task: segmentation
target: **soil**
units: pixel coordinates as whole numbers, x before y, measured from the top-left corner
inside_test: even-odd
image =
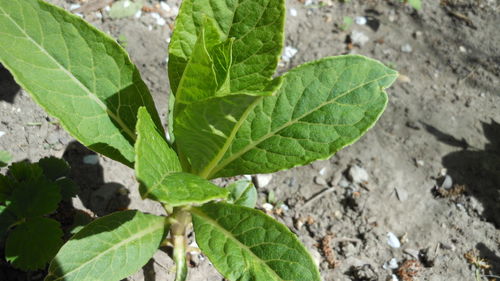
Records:
[[[475,279],[476,268],[471,259],[484,259],[491,267],[487,270],[480,270],[480,274],[500,275],[500,33],[500,3],[496,0],[458,0],[424,1],[422,10],[417,11],[398,1],[308,1],[288,0],[285,45],[299,50],[288,62],[281,62],[279,73],[305,62],[328,56],[355,53],[373,57],[398,70],[402,76],[388,91],[390,99],[387,109],[377,124],[360,141],[327,160],[273,174],[270,184],[259,187],[259,208],[265,203],[272,192],[277,202],[270,214],[284,223],[301,238],[319,264],[323,280],[486,280],[487,276]],[[125,208],[161,213],[161,208],[153,202],[140,200],[132,170],[100,155],[98,165],[83,164],[83,157],[92,153],[76,142],[19,87],[5,69],[0,68],[0,130],[6,133],[0,137],[0,149],[11,151],[15,161],[26,159],[34,162],[46,156],[64,157],[72,166],[72,175],[82,188],[79,197],[73,203],[74,207],[99,215]],[[97,10],[91,7],[80,12],[84,18],[122,42],[139,68],[157,103],[158,109],[165,120],[169,87],[166,71],[167,49],[179,0],[167,0],[167,4],[174,10],[161,14],[167,23],[160,26],[151,13],[145,12],[139,17],[112,19],[105,10]],[[166,249],[161,249],[144,268],[127,280],[174,280],[173,264]],[[193,255],[189,281],[214,281],[223,279],[203,256]],[[44,272],[34,272],[24,275],[1,262],[0,280],[41,280]],[[56,4],[68,9],[81,1],[51,0]],[[388,245],[388,233],[394,234],[401,244],[398,249]],[[356,183],[356,172],[367,172],[368,178]],[[345,17],[355,19],[353,24],[343,25]],[[149,0],[147,4],[153,7],[160,3],[156,0]],[[359,38],[361,32],[366,38],[365,42]]]

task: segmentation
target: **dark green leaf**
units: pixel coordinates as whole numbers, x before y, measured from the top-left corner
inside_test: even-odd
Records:
[[[60,250],[50,265],[48,274],[44,281],[80,281],[84,280],[95,281],[118,281],[134,273],[142,267],[153,255],[166,235],[168,227],[165,217],[145,214],[138,211],[131,210],[129,211],[119,212],[97,219],[86,226],[68,241]]]
[[[257,200],[257,191],[251,180],[240,180],[229,185],[227,188],[230,193],[229,202],[234,204],[251,208],[255,207]]]
[[[57,179],[56,183],[59,187],[60,192],[62,200],[69,200],[73,197],[75,197],[78,193],[79,189],[75,182],[72,180],[68,178],[62,178],[58,180]]]
[[[39,0],[26,0],[20,1],[0,0],[0,61],[12,74],[17,82],[49,113],[59,119],[64,128],[78,140],[89,148],[130,166],[134,160],[135,127],[138,107],[143,106],[148,108],[157,127],[161,129],[161,123],[155,108],[152,98],[137,69],[132,63],[124,49],[114,40],[79,17],[71,14],[60,8]]]
[[[38,164],[42,169],[45,176],[50,180],[54,181],[62,177],[65,177],[69,175],[70,169],[69,165],[68,164],[65,160],[54,157],[47,157],[39,160]]]
[[[8,175],[12,176],[17,182],[22,182],[32,180],[36,180],[43,177],[43,171],[39,165],[37,164],[30,163],[26,161],[21,161],[23,162],[17,162],[12,164],[9,168]]]
[[[192,210],[194,228],[197,244],[219,271],[229,280],[280,281],[288,280],[292,281],[321,281],[319,274],[314,263],[306,250],[301,244],[293,233],[270,217],[259,211],[241,206],[222,203],[211,203]]]
[[[6,258],[14,267],[26,270],[30,270],[43,269],[48,262],[54,257],[59,249],[62,245],[62,232],[57,221],[51,219],[40,217],[29,219],[29,220],[19,225],[10,232],[6,241],[6,247],[5,252]]]
[[[0,241],[2,241],[2,237],[6,234],[10,226],[16,222],[17,220],[15,214],[10,211],[9,208],[2,205],[0,205]]]
[[[56,210],[61,198],[59,187],[54,183],[42,178],[35,180],[28,180],[21,183],[14,190],[11,197],[11,203],[9,207],[19,218],[28,218],[48,214]]]

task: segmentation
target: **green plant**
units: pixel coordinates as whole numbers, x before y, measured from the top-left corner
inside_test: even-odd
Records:
[[[400,0],[400,2],[408,3],[410,5],[415,9],[418,10],[420,10],[422,6],[421,0]]]
[[[2,167],[7,166],[10,161],[12,160],[12,156],[9,152],[2,150],[0,150],[0,167]]]
[[[41,159],[38,163],[18,162],[11,165],[6,176],[0,174],[0,243],[5,243],[5,257],[13,266],[25,270],[42,269],[56,254],[62,244],[62,232],[59,222],[46,216],[56,210],[61,200],[67,200],[76,195],[76,185],[67,177],[69,173],[69,167],[64,160],[50,157]]]
[[[168,74],[171,86],[168,139],[164,131],[149,91],[126,53],[116,42],[81,19],[40,0],[0,0],[0,60],[12,73],[16,80],[48,112],[59,119],[68,132],[91,149],[135,169],[142,197],[159,201],[165,208],[167,216],[152,215],[133,210],[114,213],[91,222],[68,241],[51,262],[46,280],[120,280],[141,268],[161,245],[172,245],[177,280],[186,280],[186,235],[192,222],[197,243],[213,264],[228,280],[320,280],[319,273],[308,253],[292,232],[262,212],[254,209],[256,193],[248,183],[237,183],[226,190],[215,185],[209,179],[246,174],[269,173],[327,158],[342,148],[354,142],[376,122],[386,106],[387,96],[384,90],[394,82],[397,73],[376,61],[356,55],[325,58],[299,66],[282,76],[273,78],[283,46],[285,7],[284,0],[185,0],[181,6],[169,48]]]

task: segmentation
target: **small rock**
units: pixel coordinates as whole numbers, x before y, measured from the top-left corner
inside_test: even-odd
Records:
[[[349,243],[346,244],[342,246],[342,251],[345,257],[348,257],[353,256],[357,254],[357,249],[353,244]]]
[[[83,162],[84,164],[93,165],[97,165],[99,162],[99,156],[95,154],[90,154],[92,155],[87,155],[83,157]]]
[[[406,43],[408,44],[404,44],[401,48],[401,51],[405,53],[411,53],[413,50],[410,44]]]
[[[411,121],[407,121],[406,124],[406,126],[412,129],[416,130],[420,130],[420,127],[417,122],[413,121],[409,120]]]
[[[171,10],[170,6],[165,2],[161,1],[163,2],[160,2],[160,5],[161,9],[165,10],[166,12],[170,12]]]
[[[387,243],[390,247],[395,248],[400,248],[401,244],[399,240],[395,234],[391,232],[388,232],[387,235]]]
[[[272,204],[268,203],[264,203],[262,206],[263,209],[267,211],[272,211],[274,207]]]
[[[455,246],[453,245],[448,244],[444,243],[440,243],[440,248],[447,250],[448,250],[454,251],[455,250]]]
[[[279,208],[283,211],[285,212],[289,211],[289,207],[285,204],[281,204]]]
[[[467,49],[463,46],[459,46],[459,51],[462,53],[467,53]]]
[[[298,51],[297,49],[290,46],[286,46],[283,53],[282,57],[283,61],[288,62],[290,61],[292,57],[296,55]]]
[[[365,25],[367,22],[367,18],[363,16],[357,16],[355,19],[355,23],[359,25]]]
[[[442,168],[439,173],[440,174],[438,175],[443,177],[447,175],[447,169],[446,168]]]
[[[397,269],[399,267],[398,264],[397,260],[396,258],[392,258],[391,260],[383,264],[385,265],[381,266],[385,269]]]
[[[338,187],[345,188],[346,188],[350,186],[349,180],[348,182],[346,179],[341,179],[338,184],[340,186]]]
[[[425,165],[425,162],[423,160],[419,160],[415,159],[415,163],[417,167],[421,167]]]
[[[353,267],[352,270],[353,277],[357,279],[354,280],[372,281],[376,281],[379,280],[378,275],[370,264],[364,264],[363,266],[357,267]]]
[[[271,181],[273,177],[273,175],[271,174],[258,174],[254,176],[255,185],[259,188],[262,188],[268,185]]]
[[[327,182],[326,181],[323,177],[319,176],[315,176],[314,178],[314,182],[319,185],[323,186],[327,186]]]
[[[392,274],[391,277],[391,281],[399,281],[398,277],[394,274]]]
[[[408,199],[408,195],[407,191],[401,188],[395,188],[396,195],[398,199],[398,200],[402,202],[407,200]]]
[[[449,189],[451,189],[453,185],[453,181],[451,177],[452,176],[446,175],[442,180],[441,185],[440,183],[440,188]]]
[[[3,137],[6,133],[7,132],[1,131],[0,132],[0,137]]]
[[[415,39],[418,39],[422,37],[423,36],[423,32],[421,31],[415,31],[413,35]]]
[[[297,10],[293,8],[292,8],[288,11],[290,12],[290,16],[296,17],[298,14]]]
[[[319,173],[322,177],[323,176],[327,173],[328,168],[327,170],[327,167],[324,167],[320,169]]]
[[[79,4],[71,4],[69,8],[70,11],[75,10],[81,7],[81,5]]]
[[[142,10],[139,10],[135,13],[134,18],[140,18],[142,15]],[[161,3],[163,3],[162,1]]]
[[[348,174],[349,179],[353,182],[356,183],[360,183],[367,182],[369,178],[369,176],[365,169],[362,168],[356,165],[354,165],[350,167]]]
[[[156,24],[162,26],[166,24],[165,18],[164,20],[158,13],[151,13],[150,15],[156,20]]]
[[[368,41],[369,43],[370,38],[362,32],[354,30],[351,33],[351,39],[353,44],[358,46],[361,47],[367,43]]]

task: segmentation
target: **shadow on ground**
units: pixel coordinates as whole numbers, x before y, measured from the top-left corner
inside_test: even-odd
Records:
[[[482,122],[483,132],[489,143],[485,145],[484,149],[475,149],[470,147],[465,140],[456,138],[428,124],[424,124],[427,131],[433,135],[440,141],[449,145],[462,148],[461,150],[447,154],[442,159],[443,166],[447,169],[455,184],[465,185],[468,193],[476,198],[482,203],[484,209],[482,216],[487,220],[491,222],[498,228],[500,228],[500,194],[500,124],[491,119],[490,123]]]
[[[20,89],[20,86],[15,82],[13,77],[12,76],[9,71],[0,64],[0,100],[2,100],[12,104],[14,100],[15,96],[16,96]]]

